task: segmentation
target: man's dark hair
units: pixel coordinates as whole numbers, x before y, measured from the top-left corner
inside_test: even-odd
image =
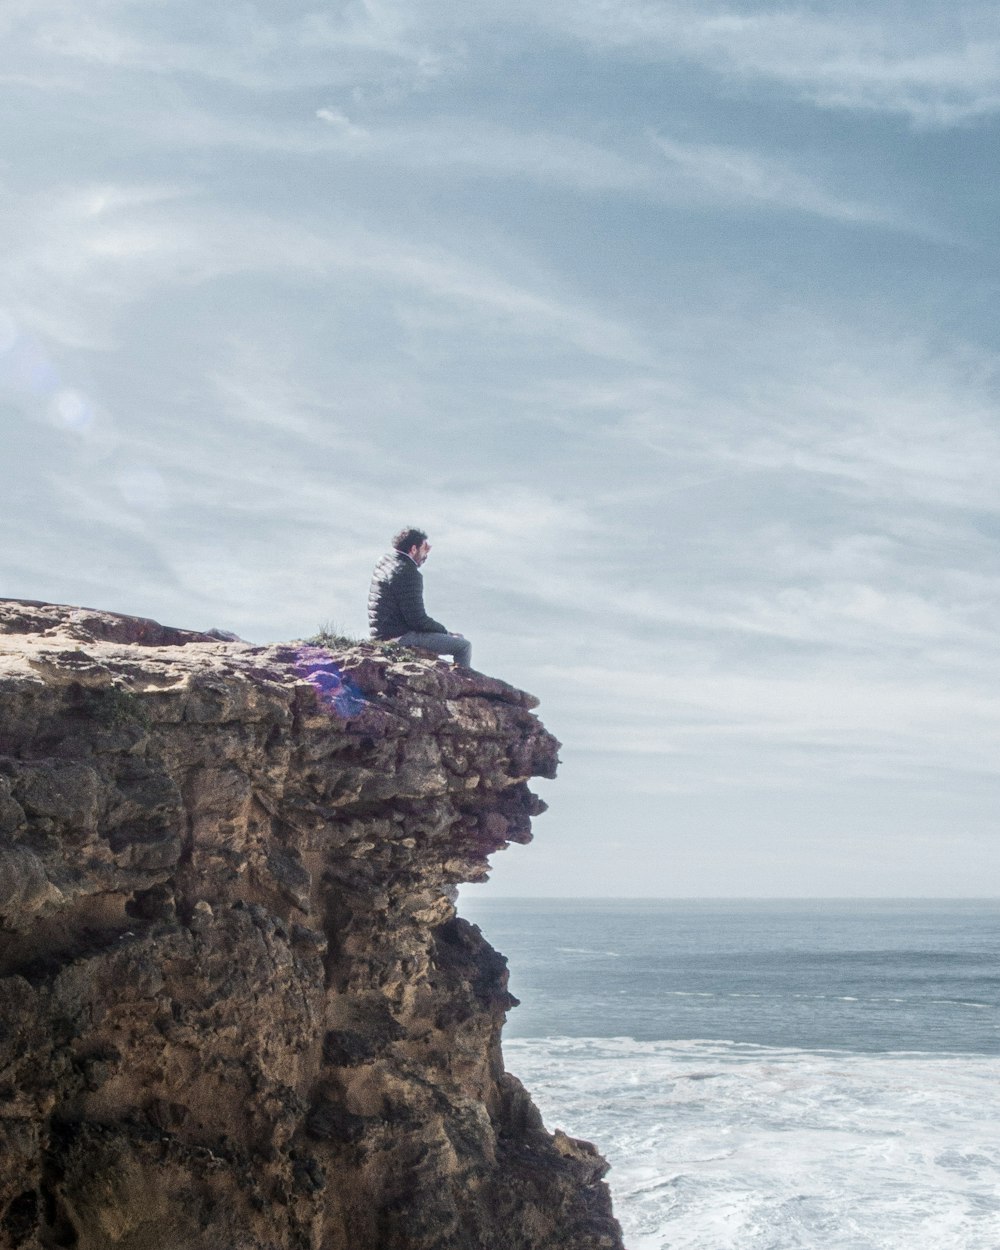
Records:
[[[413,546],[420,546],[427,538],[427,534],[422,530],[415,528],[407,528],[397,533],[392,540],[393,548],[400,552],[408,553]]]

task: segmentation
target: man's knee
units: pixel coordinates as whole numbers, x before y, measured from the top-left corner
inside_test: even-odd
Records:
[[[400,645],[426,649],[438,655],[452,656],[456,665],[463,667],[471,667],[471,643],[466,639],[451,634],[423,633],[412,632],[402,636],[397,640]]]

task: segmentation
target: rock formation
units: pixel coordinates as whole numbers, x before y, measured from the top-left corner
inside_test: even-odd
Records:
[[[554,776],[557,744],[532,713],[532,698],[494,679],[368,643],[327,650],[296,645],[257,647],[100,612],[0,600],[0,1246],[33,1250],[560,1250],[616,1250],[621,1244],[596,1150],[544,1126],[526,1091],[503,1067],[499,1035],[508,1006],[506,963],[453,908],[454,884],[483,878],[491,851],[530,838],[529,819],[543,807],[526,786],[531,775]]]

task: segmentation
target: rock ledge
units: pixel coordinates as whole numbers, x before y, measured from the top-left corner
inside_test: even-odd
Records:
[[[499,1034],[509,1006],[506,963],[453,908],[454,885],[485,877],[488,855],[510,842],[530,840],[530,818],[544,808],[526,781],[555,775],[558,745],[534,716],[532,697],[496,680],[365,643],[333,652],[297,644],[258,647],[104,612],[0,599],[0,1246],[20,1250],[542,1250],[621,1250],[600,1157],[590,1145],[547,1133],[526,1091],[503,1067]]]

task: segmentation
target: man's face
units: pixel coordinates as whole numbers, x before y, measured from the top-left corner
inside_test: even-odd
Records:
[[[409,554],[416,564],[420,566],[425,562],[431,549],[431,544],[425,539],[419,546],[415,545],[410,548]]]

